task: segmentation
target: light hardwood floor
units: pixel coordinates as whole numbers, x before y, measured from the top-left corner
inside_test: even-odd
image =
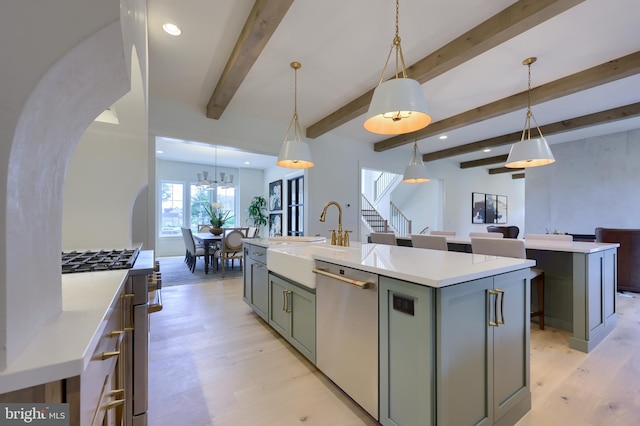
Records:
[[[233,279],[199,284],[168,287],[162,290],[164,309],[151,315],[149,383],[149,426],[170,426],[227,425],[231,426],[344,425],[373,425],[377,424],[257,316],[242,300],[242,279]],[[598,348],[587,355],[568,348],[569,333],[551,328],[541,331],[534,324],[531,329],[531,374],[532,410],[519,422],[518,426],[587,425],[640,425],[640,293],[617,297],[618,327]]]

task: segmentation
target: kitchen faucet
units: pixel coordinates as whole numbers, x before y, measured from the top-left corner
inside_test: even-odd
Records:
[[[327,209],[330,205],[334,205],[337,207],[339,214],[338,218],[338,222],[337,237],[336,234],[336,230],[331,228],[331,244],[334,245],[345,246],[349,246],[349,240],[348,233],[353,231],[345,230],[343,236],[342,223],[342,208],[338,203],[334,201],[329,201],[324,207],[320,217],[320,222],[325,222]]]

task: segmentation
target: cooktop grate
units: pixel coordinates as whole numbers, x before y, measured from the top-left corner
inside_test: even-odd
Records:
[[[113,250],[87,251],[81,252],[76,251],[66,252],[62,252],[61,260],[62,266],[62,273],[92,272],[97,271],[124,269],[129,269],[133,267],[140,249],[123,249],[119,250],[115,249]]]

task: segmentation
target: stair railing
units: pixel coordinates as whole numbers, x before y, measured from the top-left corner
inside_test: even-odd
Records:
[[[396,174],[387,172],[382,172],[374,182],[374,201],[379,200],[380,196],[384,194],[390,186],[391,184],[397,176]]]
[[[388,221],[379,213],[373,205],[366,197],[364,194],[361,194],[361,217],[366,224],[372,232],[389,232],[390,230]]]
[[[390,202],[391,225],[396,231],[396,235],[401,236],[407,236],[411,234],[412,230],[412,224],[411,220],[406,217],[396,205],[392,202]]]

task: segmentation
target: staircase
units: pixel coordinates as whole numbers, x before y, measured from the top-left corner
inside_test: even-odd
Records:
[[[368,199],[362,194],[361,211],[362,218],[367,224],[372,232],[389,232],[389,228],[388,221],[382,217]]]

